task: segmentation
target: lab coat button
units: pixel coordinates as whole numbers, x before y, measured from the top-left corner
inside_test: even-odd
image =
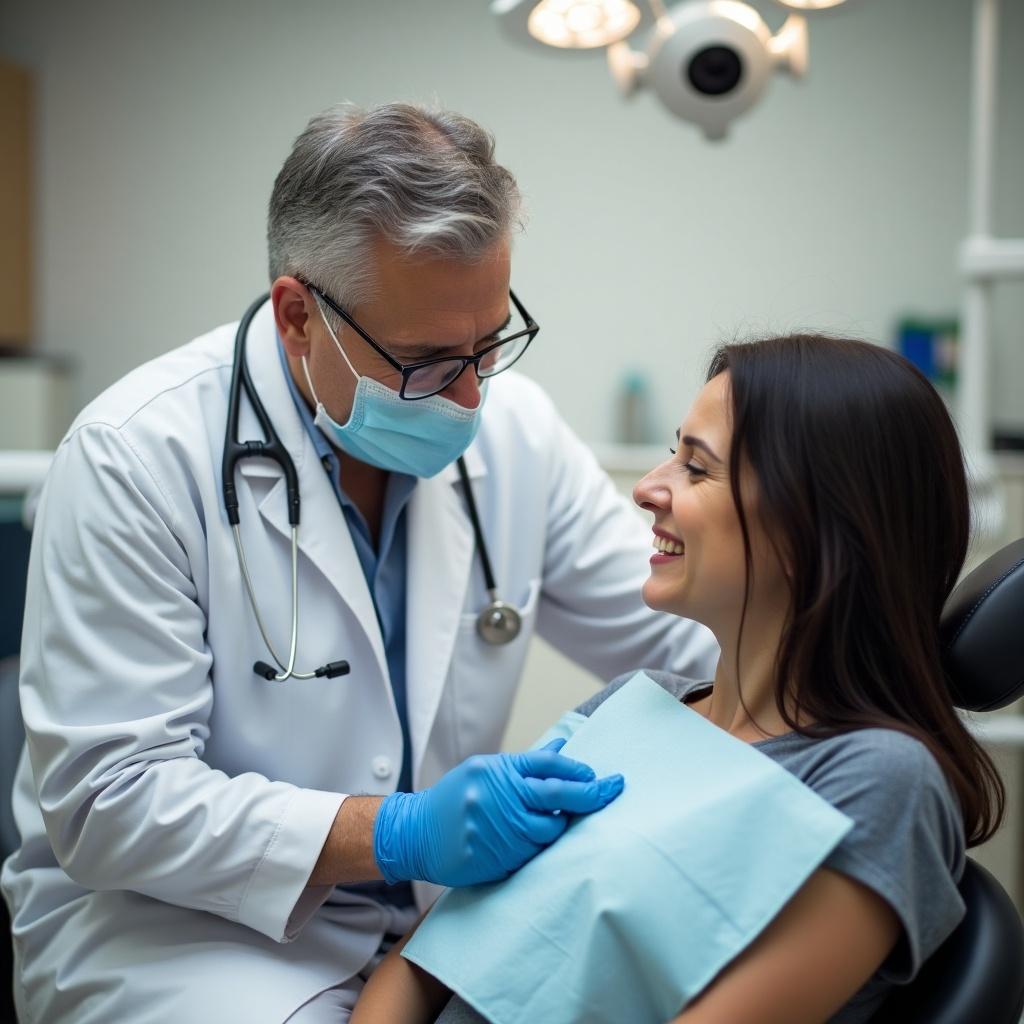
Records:
[[[389,778],[392,774],[392,764],[389,758],[385,756],[376,756],[372,762],[372,770],[375,777],[379,779],[384,779]]]

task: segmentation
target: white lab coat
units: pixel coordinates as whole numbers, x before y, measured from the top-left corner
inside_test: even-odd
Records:
[[[235,325],[227,325],[137,369],[88,406],[57,451],[41,500],[33,541],[22,652],[21,701],[28,736],[14,797],[23,846],[4,866],[3,885],[15,922],[18,1006],[27,1024],[165,1020],[279,1022],[312,995],[357,973],[379,944],[385,917],[370,899],[305,886],[344,795],[393,792],[401,765],[401,733],[373,603],[335,494],[286,388],[268,304],[252,323],[247,354],[255,386],[297,468],[301,492],[298,668],[348,659],[350,676],[277,684],[255,676],[253,661],[269,660],[244,590],[222,501],[221,461]],[[469,754],[498,749],[533,630],[606,679],[641,665],[706,675],[718,652],[704,627],[646,610],[639,597],[650,551],[650,534],[535,384],[511,372],[492,380],[479,434],[466,457],[501,596],[523,610],[523,633],[507,647],[487,646],[475,634],[475,617],[487,599],[456,467],[417,484],[409,508],[407,689],[414,785],[425,788]],[[290,547],[283,477],[273,462],[244,460],[237,475],[243,539],[262,612],[278,651],[287,651],[290,625]],[[261,437],[249,405],[243,401],[241,438]],[[429,904],[430,887],[417,886],[418,903]]]

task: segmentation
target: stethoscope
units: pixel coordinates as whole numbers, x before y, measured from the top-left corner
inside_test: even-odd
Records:
[[[251,607],[263,640],[277,668],[263,661],[256,661],[253,667],[256,674],[270,681],[283,681],[289,679],[332,678],[350,673],[349,663],[344,660],[330,662],[310,672],[295,671],[298,633],[298,531],[300,520],[300,499],[297,473],[290,455],[278,436],[252,382],[246,359],[246,345],[248,330],[256,313],[270,296],[265,293],[252,303],[240,321],[236,334],[222,466],[222,481],[225,510],[232,529],[239,567]],[[241,539],[239,508],[233,476],[239,461],[249,457],[269,458],[278,464],[284,474],[291,541],[291,632],[288,657],[282,660],[270,639],[258,606]],[[498,646],[514,641],[521,631],[521,615],[515,607],[500,600],[473,493],[464,460],[461,456],[457,463],[489,599],[477,618],[476,626],[479,636],[488,644]],[[241,395],[243,391],[251,404],[265,439],[237,441]]]

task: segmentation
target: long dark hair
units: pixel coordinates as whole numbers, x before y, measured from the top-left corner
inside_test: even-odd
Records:
[[[942,400],[924,376],[900,355],[867,342],[801,333],[720,347],[713,357],[707,378],[729,372],[733,423],[729,476],[746,548],[748,597],[752,568],[748,522],[740,498],[741,466],[749,464],[758,482],[758,515],[790,577],[791,609],[776,663],[776,703],[785,722],[798,732],[821,737],[871,726],[898,729],[922,741],[936,758],[961,804],[969,846],[980,844],[996,831],[1004,813],[1005,790],[993,762],[966,729],[954,708],[940,658],[939,615],[962,569],[969,541],[970,507],[963,458],[956,431]],[[816,724],[801,729],[796,719],[807,717]],[[790,714],[786,694],[796,703]]]

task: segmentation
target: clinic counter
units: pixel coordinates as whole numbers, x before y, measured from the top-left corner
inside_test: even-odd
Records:
[[[43,481],[54,454],[49,451],[24,451],[0,450],[0,496],[17,496],[25,493]]]

